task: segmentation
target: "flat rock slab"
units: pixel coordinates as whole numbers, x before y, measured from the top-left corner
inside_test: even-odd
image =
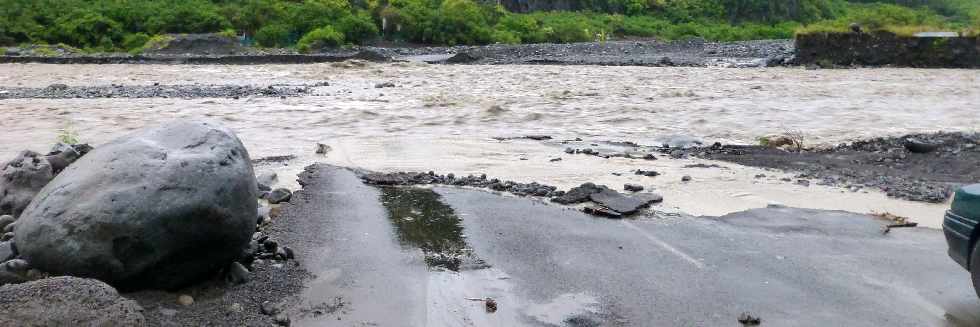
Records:
[[[563,204],[574,204],[587,202],[592,194],[600,192],[603,188],[592,183],[585,183],[577,187],[573,188],[564,194],[560,196],[551,199],[552,202]]]
[[[623,215],[633,215],[641,209],[648,207],[652,204],[663,201],[662,196],[651,193],[645,193],[630,195],[628,196],[611,189],[602,189],[600,192],[589,194],[589,199],[593,202]]]
[[[7,285],[0,288],[0,326],[144,326],[146,322],[142,313],[143,309],[134,301],[124,298],[113,287],[97,280],[72,277],[54,277],[26,283]]]

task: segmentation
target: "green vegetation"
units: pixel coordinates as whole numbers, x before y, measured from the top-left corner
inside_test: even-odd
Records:
[[[81,144],[77,131],[74,128],[73,124],[69,122],[63,129],[59,129],[57,138],[58,142],[69,145]]]
[[[570,0],[583,11],[515,14],[488,0],[126,0],[6,0],[0,8],[0,45],[63,43],[90,51],[128,51],[137,53],[167,44],[160,35],[175,33],[220,33],[224,35],[253,37],[260,47],[295,47],[314,51],[317,47],[367,43],[380,39],[389,41],[449,45],[460,44],[569,42],[614,40],[626,37],[654,37],[662,39],[681,39],[693,37],[724,41],[754,39],[790,38],[796,32],[846,31],[851,23],[857,22],[867,30],[890,30],[905,33],[927,29],[960,30],[975,34],[980,28],[980,1],[972,0],[599,0]]]
[[[335,47],[344,43],[344,35],[337,31],[332,26],[327,26],[322,28],[316,29],[307,34],[300,39],[297,45],[298,50],[302,52],[309,52],[327,47]]]

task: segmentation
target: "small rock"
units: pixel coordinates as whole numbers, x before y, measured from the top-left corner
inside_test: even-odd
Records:
[[[274,253],[277,251],[278,247],[278,243],[275,241],[270,239],[266,239],[262,244],[264,249],[265,249],[265,252],[270,253]]]
[[[642,159],[647,160],[657,160],[657,158],[654,154],[650,153],[646,153],[642,158]]]
[[[180,295],[177,300],[178,304],[182,305],[183,306],[189,306],[193,304],[194,303],[194,299],[190,295],[184,294],[185,295]]]
[[[68,89],[68,85],[59,83],[54,83],[56,84],[50,84],[47,88],[51,90],[64,90]]]
[[[786,208],[786,205],[783,204],[778,202],[773,201],[769,201],[767,204],[767,208]]]
[[[498,308],[497,306],[497,302],[492,298],[486,298],[485,301],[485,309],[487,313],[492,313],[496,312]]]
[[[382,82],[384,83],[379,83],[374,86],[376,88],[386,88],[395,87],[395,84],[392,82]]]
[[[261,313],[267,315],[271,316],[279,314],[282,310],[281,306],[271,301],[265,301],[260,305],[260,309]]]
[[[636,170],[635,173],[637,175],[645,176],[649,177],[653,177],[661,175],[657,172],[652,170]]]
[[[619,219],[623,217],[623,215],[619,213],[606,208],[600,207],[585,207],[582,211],[587,214],[608,218]]]
[[[862,28],[860,24],[855,22],[849,25],[850,30],[855,33],[860,33],[862,32]]]
[[[284,314],[277,314],[273,319],[275,324],[279,326],[290,326],[291,322],[289,317]]]
[[[688,182],[692,180],[692,177],[688,175],[686,175],[681,178],[682,183],[683,182]]]
[[[562,160],[562,158],[553,158],[548,161],[552,162],[557,162]]]
[[[627,191],[634,192],[638,192],[644,190],[644,187],[640,185],[627,183],[627,184],[624,185],[624,190]]]
[[[229,267],[227,276],[227,280],[231,283],[235,285],[241,284],[245,283],[249,281],[249,272],[241,263],[237,262],[233,262]]]
[[[257,210],[257,224],[261,224],[264,220],[270,216],[271,208],[267,206],[259,206]]]
[[[564,151],[565,153],[570,154],[574,154],[575,152],[575,150],[571,148],[566,148]]]
[[[271,186],[275,185],[278,180],[278,175],[274,172],[267,172],[257,176],[256,180],[258,185],[258,189],[261,191],[271,191]]]
[[[22,212],[35,197],[55,176],[54,168],[47,157],[32,151],[23,151],[9,162],[0,163],[0,214],[9,215],[19,217]]]
[[[27,272],[30,268],[29,264],[26,260],[20,259],[14,259],[3,262],[2,267],[6,271],[18,273],[23,273]]]
[[[796,184],[806,187],[809,187],[810,185],[810,181],[805,179],[800,179],[796,181]]]
[[[292,193],[288,189],[282,188],[278,188],[269,193],[266,197],[266,200],[271,204],[277,204],[287,202],[291,199]]]
[[[288,247],[284,246],[282,248],[285,254],[284,258],[288,260],[296,258],[295,257],[295,255],[292,249]]]
[[[932,152],[938,149],[941,145],[941,144],[922,141],[914,138],[906,138],[903,144],[906,149],[911,152],[916,153],[927,153]]]
[[[16,220],[13,216],[9,215],[4,215],[0,216],[0,230],[5,230],[6,227],[11,224],[15,222]]]
[[[325,144],[319,143],[317,143],[315,151],[316,154],[320,154],[324,155],[330,152],[332,149],[331,147]]]
[[[757,326],[761,324],[761,318],[752,316],[751,314],[747,312],[743,312],[738,318],[738,322],[744,325],[745,326]]]
[[[229,306],[229,311],[239,313],[244,312],[244,308],[243,308],[242,304],[238,303],[234,303]]]

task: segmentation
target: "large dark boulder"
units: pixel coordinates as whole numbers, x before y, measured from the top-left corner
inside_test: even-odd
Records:
[[[56,277],[20,284],[13,284],[0,287],[0,326],[142,326],[146,324],[141,308],[136,302],[120,296],[117,291],[110,286],[97,280],[71,277]]]
[[[40,190],[54,178],[54,170],[47,158],[38,153],[31,151],[23,151],[15,158],[4,165],[0,170],[0,215],[12,215],[17,218]]]
[[[256,226],[256,183],[248,153],[240,141],[230,130],[210,122],[177,121],[117,139],[92,151],[64,170],[39,193],[17,222],[15,239],[20,255],[37,268],[48,273],[97,278],[124,289],[153,288],[173,289],[201,279],[232,262],[246,245]]]

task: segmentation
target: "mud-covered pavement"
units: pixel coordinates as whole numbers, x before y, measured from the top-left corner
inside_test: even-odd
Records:
[[[940,231],[908,227],[881,233],[886,222],[867,216],[842,212],[785,208],[755,210],[718,217],[648,216],[626,221],[597,218],[554,205],[478,191],[439,187],[434,189],[375,187],[364,185],[352,170],[320,165],[303,174],[304,189],[278,222],[287,232],[286,244],[298,247],[300,265],[315,275],[292,310],[295,326],[681,326],[693,325],[736,326],[743,311],[761,318],[765,326],[972,326],[978,323],[978,305],[966,272],[945,256],[945,244]],[[485,298],[495,299],[497,311],[487,312]]]

